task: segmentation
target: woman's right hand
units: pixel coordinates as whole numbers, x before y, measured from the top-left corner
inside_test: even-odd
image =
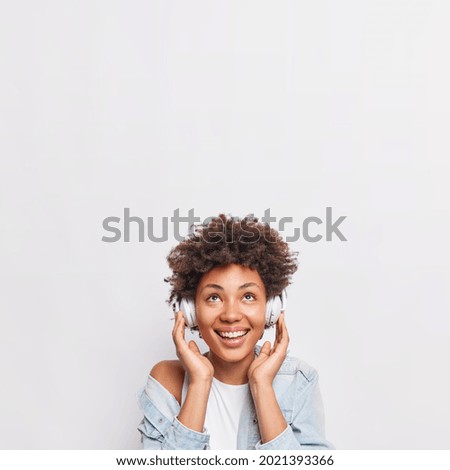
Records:
[[[187,343],[185,339],[185,319],[182,311],[180,309],[176,314],[174,327],[172,333],[173,340],[175,344],[177,356],[187,373],[191,384],[196,383],[211,383],[214,373],[214,369],[212,364],[209,359],[202,355],[195,341],[191,340]]]

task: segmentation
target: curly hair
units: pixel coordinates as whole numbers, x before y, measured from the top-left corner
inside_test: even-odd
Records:
[[[221,214],[217,217],[210,218],[210,221],[196,226],[194,231],[169,252],[167,260],[173,274],[163,280],[171,284],[170,296],[166,303],[171,303],[174,299],[185,298],[195,299],[197,286],[203,274],[218,266],[237,264],[257,270],[265,286],[267,298],[280,294],[284,288],[290,284],[292,275],[296,272],[298,266],[297,259],[298,252],[290,251],[288,244],[284,241],[278,232],[265,223],[260,222],[252,214],[241,219]]]

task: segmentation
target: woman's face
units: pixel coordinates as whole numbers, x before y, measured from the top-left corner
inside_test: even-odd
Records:
[[[250,268],[235,264],[219,266],[204,274],[197,287],[195,303],[197,320],[202,337],[208,345],[211,352],[226,362],[237,362],[253,354],[254,346],[263,334],[265,323],[266,291],[262,280],[258,272]]]

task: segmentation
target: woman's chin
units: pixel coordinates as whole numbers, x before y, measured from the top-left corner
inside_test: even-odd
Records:
[[[218,348],[209,348],[213,353],[224,361],[226,362],[235,363],[242,361],[250,356],[253,358],[254,352],[254,347],[256,343],[252,345],[251,344],[242,345],[241,347],[229,348],[222,347]]]

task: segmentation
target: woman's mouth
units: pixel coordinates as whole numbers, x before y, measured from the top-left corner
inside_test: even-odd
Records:
[[[223,344],[229,347],[237,347],[241,345],[245,342],[245,338],[249,330],[224,331],[219,330],[215,330],[215,332],[219,337]]]

